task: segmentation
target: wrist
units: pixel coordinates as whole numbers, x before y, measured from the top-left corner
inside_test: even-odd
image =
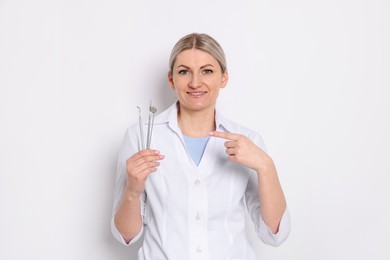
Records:
[[[267,175],[271,174],[276,173],[276,168],[274,163],[272,159],[270,158],[268,158],[264,163],[260,165],[256,168],[256,172],[259,174]]]
[[[141,196],[141,193],[132,191],[130,189],[126,189],[124,193],[123,199],[124,198],[126,201],[130,201],[139,200]]]

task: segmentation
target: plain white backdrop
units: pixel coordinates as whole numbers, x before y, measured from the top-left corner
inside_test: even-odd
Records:
[[[228,117],[259,132],[263,136],[270,154],[277,164],[281,181],[287,197],[293,225],[289,239],[280,248],[271,248],[252,238],[260,259],[325,260],[350,259],[389,260],[390,178],[390,0],[337,0],[209,1],[203,0],[193,1],[57,0],[21,1],[0,0],[0,259],[78,259],[82,260],[135,259],[136,248],[127,248],[114,241],[110,233],[110,224],[116,157],[126,128],[137,120],[137,105],[146,108],[151,98],[160,112],[175,100],[166,82],[167,66],[170,49],[181,36],[191,32],[205,32],[215,37],[223,46],[227,55],[230,78],[229,86],[222,91],[218,105]]]

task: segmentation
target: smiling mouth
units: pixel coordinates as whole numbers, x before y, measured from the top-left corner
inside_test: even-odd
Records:
[[[187,92],[187,94],[189,94],[191,96],[199,96],[203,95],[207,93],[207,91],[199,91],[197,92]]]

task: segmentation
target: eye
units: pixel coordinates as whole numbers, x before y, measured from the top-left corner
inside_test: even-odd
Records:
[[[183,69],[179,71],[178,74],[183,75],[188,75],[189,73],[189,71],[185,69]]]
[[[204,71],[203,69],[203,74],[211,74],[214,72],[210,69],[205,69]]]

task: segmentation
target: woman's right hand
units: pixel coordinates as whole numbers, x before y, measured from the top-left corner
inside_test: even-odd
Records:
[[[158,166],[160,165],[160,161],[165,157],[157,150],[146,149],[136,153],[132,156],[126,161],[127,183],[127,190],[132,197],[137,199],[142,194],[145,188],[145,182],[149,174],[156,171]]]

